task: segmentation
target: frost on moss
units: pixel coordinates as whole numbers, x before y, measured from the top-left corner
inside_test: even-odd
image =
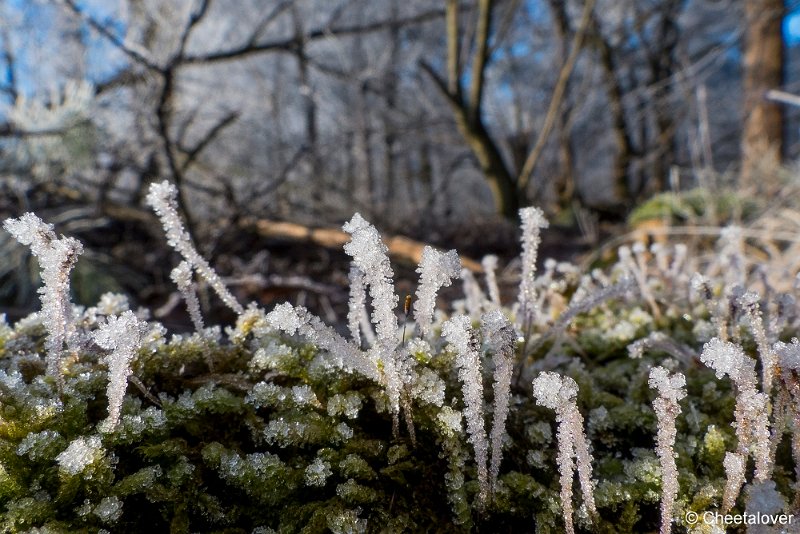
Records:
[[[701,266],[682,248],[630,249],[630,256],[606,270],[583,273],[571,265],[548,261],[539,277],[527,266],[525,310],[516,317],[490,281],[488,299],[474,282],[468,316],[424,303],[427,338],[400,339],[390,267],[376,230],[356,216],[348,225],[355,244],[349,247],[363,276],[354,278],[373,299],[364,309],[359,294],[347,338],[301,307],[283,303],[267,311],[252,303],[238,315],[236,325],[171,336],[162,325],[132,314],[123,296],[105,295],[95,307],[65,309],[64,331],[75,344],[58,365],[59,386],[47,369],[51,317],[46,310],[12,324],[0,323],[0,531],[15,532],[427,532],[563,532],[566,511],[579,532],[654,532],[664,519],[707,510],[791,510],[794,505],[800,370],[797,315],[793,300],[774,292],[757,296],[726,285],[719,266]],[[567,495],[568,463],[581,462],[582,499]],[[392,432],[399,408],[414,423],[415,435]],[[691,272],[702,272],[701,297],[691,292]],[[430,275],[427,291],[444,284],[444,277]],[[737,264],[737,280],[752,273],[744,263]],[[725,262],[742,262],[732,245]],[[380,304],[371,326],[365,313]],[[456,270],[451,258],[445,262],[448,278]],[[517,333],[514,320],[527,328]]]

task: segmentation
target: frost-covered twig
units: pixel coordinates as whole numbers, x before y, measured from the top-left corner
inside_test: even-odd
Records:
[[[677,432],[675,424],[677,417],[681,411],[678,402],[686,396],[685,386],[686,382],[683,374],[675,373],[672,377],[665,368],[658,366],[651,369],[649,380],[650,387],[658,390],[658,396],[652,404],[657,417],[658,427],[656,445],[656,452],[659,458],[662,474],[661,526],[659,534],[668,534],[671,530],[672,517],[675,500],[679,491],[678,474],[675,458],[674,444]]]
[[[178,288],[185,301],[188,313],[197,333],[201,333],[204,328],[204,324],[201,312],[200,305],[192,278],[192,272],[190,263],[183,261],[172,270],[170,276],[172,280]]]
[[[756,461],[755,480],[759,483],[770,479],[772,468],[772,459],[770,455],[770,435],[768,426],[767,401],[766,395],[756,390],[757,381],[754,360],[748,357],[738,345],[715,338],[704,345],[700,358],[702,362],[715,370],[718,379],[727,374],[735,385],[736,403],[734,414],[736,421],[736,433],[738,442],[737,453],[745,458],[751,453]],[[729,477],[729,484],[734,483]]]
[[[319,348],[326,350],[335,365],[347,369],[351,369],[376,382],[381,384],[380,375],[375,361],[371,360],[367,355],[342,337],[332,328],[324,324],[321,319],[310,313],[302,306],[293,307],[290,303],[284,303],[275,307],[265,318],[272,327],[291,335],[298,333]]]
[[[691,366],[696,354],[687,346],[676,341],[665,333],[658,331],[653,331],[644,338],[639,339],[628,345],[628,352],[630,357],[636,359],[641,358],[646,350],[657,351],[664,352],[677,359],[683,365],[687,367]]]
[[[144,326],[132,311],[127,311],[119,316],[112,316],[92,335],[97,345],[112,352],[106,359],[108,366],[108,380],[107,394],[109,406],[107,419],[99,426],[105,431],[111,431],[119,424],[120,412],[129,377],[131,373],[131,363],[140,345]]]
[[[441,287],[447,287],[451,285],[451,280],[459,275],[461,268],[461,264],[457,251],[440,252],[429,246],[424,246],[420,262],[416,272],[420,274],[420,279],[416,294],[416,301],[414,305],[414,316],[420,335],[423,339],[429,336],[435,307],[437,293]]]
[[[724,469],[726,474],[726,484],[723,491],[723,499],[721,512],[724,514],[732,509],[738,496],[745,479],[746,455],[739,453],[726,452],[723,462]]]
[[[394,290],[393,279],[394,274],[387,255],[388,249],[382,241],[377,229],[356,213],[349,222],[344,225],[343,230],[352,236],[351,241],[344,245],[345,252],[353,258],[353,264],[364,273],[364,280],[369,288],[369,293],[372,300],[372,321],[376,329],[379,357],[383,363],[383,369],[386,376],[386,388],[394,418],[393,425],[395,432],[399,425],[398,420],[400,409],[400,392],[403,384],[410,381],[411,377],[404,381],[401,375],[402,364],[397,351],[398,322],[395,312],[399,299]]]
[[[32,213],[27,213],[17,219],[6,219],[3,227],[20,243],[30,247],[32,254],[38,258],[44,287],[39,289],[42,306],[41,314],[48,334],[45,344],[47,355],[47,374],[56,380],[59,390],[63,390],[63,379],[60,368],[63,348],[66,341],[71,322],[72,306],[69,299],[70,273],[83,249],[81,243],[74,238],[64,237],[58,238],[53,230],[53,226],[45,223]]]
[[[757,293],[751,292],[746,292],[738,298],[738,304],[742,309],[745,317],[750,325],[751,332],[756,343],[761,360],[762,372],[762,390],[768,397],[771,395],[773,382],[777,368],[777,358],[769,343],[765,326],[759,303],[760,299]]]
[[[502,457],[502,445],[509,408],[510,394],[510,387],[513,370],[513,359],[517,336],[510,322],[500,310],[495,310],[482,315],[482,328],[484,337],[488,342],[494,352],[493,358],[495,367],[493,388],[494,394],[494,405],[492,426],[490,435],[491,455],[489,474],[492,494],[495,494]]]
[[[239,315],[245,311],[242,306],[230,292],[218,275],[198,252],[192,243],[190,236],[184,227],[177,210],[177,196],[178,192],[175,186],[167,181],[159,183],[152,183],[146,199],[160,219],[166,234],[168,244],[181,254],[186,261],[214,290],[226,305]]]
[[[625,277],[615,284],[598,290],[579,301],[571,303],[567,309],[561,314],[556,322],[540,337],[536,341],[526,353],[535,353],[549,338],[558,337],[564,332],[571,322],[578,315],[590,311],[599,305],[608,300],[622,296],[632,289],[634,284],[631,278]]]
[[[470,443],[473,445],[477,467],[479,487],[478,506],[483,507],[486,503],[489,492],[489,486],[487,468],[488,449],[483,417],[483,386],[480,365],[479,349],[477,340],[471,327],[471,322],[469,318],[463,315],[453,317],[442,325],[442,334],[455,347],[457,354],[455,364],[458,370],[458,376],[461,381],[465,407],[464,414],[466,420]]]
[[[533,207],[520,209],[519,213],[522,223],[522,275],[520,283],[518,299],[518,325],[525,329],[532,323],[536,312],[536,296],[535,275],[538,250],[541,241],[540,230],[547,228],[549,224],[541,209]]]
[[[472,273],[469,269],[463,268],[460,273],[462,281],[463,291],[465,298],[466,310],[469,315],[476,319],[480,316],[485,307],[486,298],[477,281]]]
[[[577,408],[576,400],[578,389],[576,382],[570,377],[564,377],[552,372],[542,372],[532,381],[533,393],[537,404],[555,410],[558,424],[557,435],[557,459],[560,477],[562,507],[565,519],[566,533],[574,534],[572,501],[573,459],[575,457],[584,502],[591,515],[597,514],[594,498],[594,483],[591,478],[592,470],[589,446],[583,430],[583,418]]]
[[[498,258],[494,255],[487,255],[482,258],[482,265],[489,294],[490,299],[493,305],[498,308],[501,306],[499,287],[498,286],[496,276],[496,271],[498,263]]]
[[[361,346],[361,340],[360,327],[366,316],[366,295],[364,277],[364,273],[355,265],[351,265],[349,276],[350,293],[348,315],[348,326],[352,339],[356,345]]]

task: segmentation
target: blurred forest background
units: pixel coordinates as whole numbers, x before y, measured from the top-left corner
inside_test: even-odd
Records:
[[[123,291],[176,327],[188,323],[168,275],[175,263],[157,221],[142,202],[150,182],[168,179],[179,187],[183,212],[196,243],[243,300],[304,302],[329,320],[346,300],[347,263],[339,251],[343,237],[335,230],[357,210],[391,238],[390,245],[410,291],[419,241],[457,249],[468,257],[497,253],[504,268],[517,253],[516,209],[538,204],[552,221],[541,257],[577,258],[642,227],[697,237],[733,221],[752,233],[789,242],[800,239],[800,175],[793,165],[800,153],[800,1],[794,0],[409,0],[0,0],[0,210],[3,218],[31,210],[87,246],[75,274],[76,301],[89,304],[105,291]],[[5,234],[0,236],[0,303],[15,318],[38,307],[36,263]]]

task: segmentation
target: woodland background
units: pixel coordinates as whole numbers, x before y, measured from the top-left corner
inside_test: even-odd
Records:
[[[777,213],[800,220],[796,163],[800,147],[800,3],[795,0],[282,0],[89,0],[0,0],[0,214],[4,218],[32,210],[87,247],[74,275],[75,301],[89,304],[107,290],[126,292],[175,329],[189,325],[168,275],[172,263],[159,223],[143,203],[150,183],[168,178],[179,188],[182,209],[200,249],[244,301],[294,300],[333,320],[346,301],[347,265],[337,228],[357,210],[393,239],[389,242],[402,274],[411,276],[422,242],[457,248],[469,257],[493,252],[506,261],[518,255],[517,208],[540,205],[552,220],[540,257],[575,258],[651,219],[663,226],[701,229],[731,223],[786,230],[784,222],[763,223]],[[0,238],[0,303],[8,315],[16,318],[37,308],[37,264],[4,233]],[[648,199],[656,214],[631,218]],[[400,282],[398,292],[411,292],[411,282]]]

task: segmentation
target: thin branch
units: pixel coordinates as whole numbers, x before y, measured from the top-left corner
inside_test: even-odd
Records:
[[[111,42],[117,48],[134,61],[150,69],[158,72],[162,72],[162,67],[140,52],[128,46],[108,28],[103,24],[84,12],[73,0],[62,0],[62,3],[81,19],[85,21],[88,25]]]
[[[237,112],[230,112],[223,117],[218,123],[214,125],[198,143],[192,148],[188,150],[184,150],[179,147],[178,148],[185,152],[187,157],[180,167],[181,171],[184,172],[193,164],[199,154],[227,127],[237,120],[240,114]]]
[[[456,96],[460,101],[461,89],[460,77],[459,36],[458,5],[458,0],[448,0],[446,7],[446,24],[447,46],[447,90],[451,95]]]
[[[588,29],[595,0],[587,0],[577,29],[572,42],[570,53],[560,71],[540,133],[535,144],[529,153],[522,168],[518,181],[518,188],[521,192],[526,190],[536,166],[545,147],[547,139],[555,124],[558,115],[558,111],[564,98],[568,82],[582,47],[583,41]]]
[[[404,26],[420,24],[441,18],[446,14],[442,8],[423,12],[416,15],[396,20],[389,19],[376,21],[368,24],[331,28],[323,27],[308,32],[304,37],[306,42],[314,40],[340,36],[357,35],[381,31],[394,25],[400,25]],[[259,53],[271,51],[293,51],[297,41],[296,36],[267,42],[259,44],[248,42],[241,46],[235,48],[204,54],[190,55],[184,56],[184,63],[207,63],[239,59]]]
[[[479,0],[479,8],[476,35],[475,38],[475,48],[474,57],[471,68],[470,96],[469,105],[469,118],[471,122],[476,123],[480,116],[484,87],[486,66],[488,61],[488,54],[490,34],[490,30],[492,19],[493,0]]]
[[[770,101],[777,102],[793,106],[800,107],[800,96],[789,93],[784,91],[774,89],[769,91],[765,94],[765,98]]]

